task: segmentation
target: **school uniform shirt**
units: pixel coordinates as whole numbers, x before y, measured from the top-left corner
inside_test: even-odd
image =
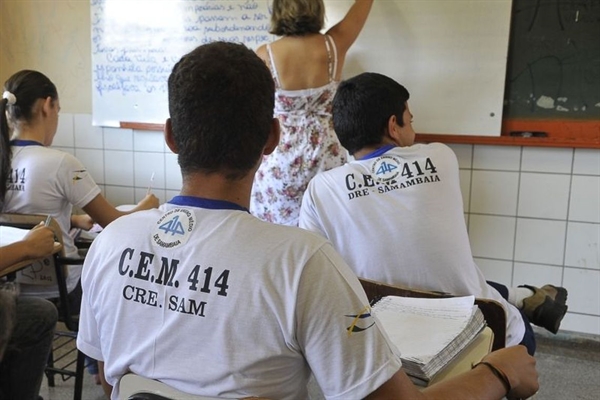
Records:
[[[254,396],[278,399],[303,399],[308,397],[306,385],[312,370],[327,399],[363,398],[391,378],[401,367],[398,350],[391,344],[370,312],[368,301],[356,277],[327,241],[318,235],[295,228],[263,222],[233,203],[179,196],[157,209],[139,212],[115,220],[95,239],[86,257],[82,278],[83,297],[77,345],[86,355],[104,362],[107,380],[113,387],[112,399],[118,399],[118,380],[128,371],[163,383],[190,394],[236,398]]]
[[[524,322],[518,310],[503,299],[499,293],[487,284],[485,278],[473,259],[465,223],[457,158],[449,147],[439,142],[402,147],[385,146],[363,159],[350,162],[342,166],[318,175],[310,182],[301,207],[299,226],[318,233],[329,239],[335,248],[359,277],[426,290],[441,291],[457,295],[468,295],[495,300],[501,303],[507,314],[507,345],[517,345],[522,339],[525,331]]]
[[[73,240],[69,235],[71,214],[73,206],[83,208],[100,193],[100,189],[80,161],[69,153],[46,147],[36,141],[14,140],[11,144],[12,156],[8,187],[3,212],[14,213],[50,215],[55,218],[62,232],[64,250],[67,257],[78,257],[77,249]],[[36,276],[36,272],[30,269],[25,269],[22,273],[27,276],[20,280],[21,291],[24,295],[28,295],[48,298],[59,297],[57,285],[23,284],[27,280],[36,281],[42,277]],[[81,272],[81,266],[68,266],[67,287],[69,291],[73,290],[79,280]]]

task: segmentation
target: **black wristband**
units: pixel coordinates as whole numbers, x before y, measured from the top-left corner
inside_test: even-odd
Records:
[[[506,394],[505,396],[509,394],[512,389],[510,382],[508,378],[504,372],[500,370],[489,362],[482,361],[474,365],[473,368],[477,367],[479,365],[484,365],[488,367],[493,373],[502,383],[506,390]]]

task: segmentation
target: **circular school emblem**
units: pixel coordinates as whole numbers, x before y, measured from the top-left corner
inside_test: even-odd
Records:
[[[389,181],[395,178],[399,175],[401,163],[398,158],[389,155],[385,155],[376,159],[371,168],[371,172],[374,179],[376,181],[379,183]]]
[[[156,224],[152,237],[155,245],[165,248],[176,248],[186,243],[188,240],[195,226],[195,216],[193,211],[183,208],[177,208],[169,211],[162,215]]]

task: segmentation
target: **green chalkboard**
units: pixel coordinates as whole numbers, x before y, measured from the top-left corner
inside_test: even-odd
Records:
[[[513,5],[509,45],[504,110],[504,118],[566,119],[589,120],[600,120],[600,0],[513,0]]]

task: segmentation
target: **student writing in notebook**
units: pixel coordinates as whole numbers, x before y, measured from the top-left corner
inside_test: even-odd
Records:
[[[8,283],[4,288],[0,282],[0,399],[25,399],[36,400],[38,395],[51,346],[58,315],[54,305],[45,299],[17,297],[17,293],[13,291],[14,285]],[[54,247],[54,233],[51,229],[40,224],[27,233],[23,239],[12,244],[0,247],[0,273],[4,269],[19,262],[43,257],[51,254]]]
[[[507,312],[507,345],[525,344],[532,355],[535,350],[535,337],[527,319],[556,333],[566,310],[566,289],[553,286],[512,288],[512,300],[507,287],[486,280],[473,259],[464,218],[457,159],[450,148],[441,143],[414,144],[415,133],[412,127],[412,115],[408,105],[409,93],[403,86],[386,76],[374,73],[363,73],[341,83],[334,100],[333,113],[334,126],[342,143],[356,159],[352,162],[319,175],[312,180],[305,194],[300,215],[300,227],[319,233],[329,239],[359,277],[416,289],[440,291],[457,295],[469,295],[499,301]],[[508,302],[507,297],[515,304],[521,303],[519,310]]]
[[[61,227],[65,256],[78,258],[77,250],[69,233],[71,227],[73,206],[83,209],[98,224],[105,226],[117,218],[128,213],[117,210],[104,198],[95,182],[81,162],[69,153],[50,148],[57,129],[60,107],[59,97],[56,87],[50,79],[40,72],[31,70],[22,70],[12,75],[5,83],[0,108],[0,212],[51,215]],[[50,298],[58,297],[58,288],[54,286],[21,283],[21,294]],[[67,289],[72,292],[79,281],[81,266],[69,266]],[[132,212],[158,206],[158,199],[152,195],[147,195]],[[86,218],[79,218],[85,222],[84,228],[91,228]],[[32,282],[36,280],[32,271]],[[25,269],[24,274],[30,274]]]
[[[117,210],[104,198],[94,180],[80,161],[69,153],[50,148],[57,129],[60,107],[58,92],[53,82],[41,72],[30,70],[23,70],[14,74],[5,82],[0,107],[0,212],[49,215],[55,218],[62,232],[64,255],[73,258],[79,257],[76,247],[69,233],[72,226],[90,230],[93,220],[103,227],[117,218],[128,213],[158,206],[158,198],[148,194],[133,210],[126,212]],[[41,268],[37,265],[19,272],[21,295],[56,299],[60,296],[56,283],[48,284],[48,271],[52,271],[52,267]],[[66,283],[72,310],[78,310],[81,293],[79,283],[81,265],[69,265]],[[88,215],[72,216],[73,206],[83,209]],[[98,376],[92,366],[91,373]]]
[[[324,26],[325,8],[323,0],[274,0],[272,6],[271,33],[281,37],[272,43],[259,47],[256,52],[270,68],[276,87],[275,114],[280,121],[281,131],[280,141],[274,152],[263,159],[254,183],[250,211],[263,220],[281,224],[297,226],[299,209],[303,193],[310,179],[319,172],[341,165],[346,162],[346,154],[334,132],[331,120],[331,102],[339,81],[347,52],[363,28],[374,0],[356,0],[342,20],[322,34],[320,33]]]
[[[110,398],[118,399],[118,381],[127,372],[160,381],[186,393],[227,398],[260,397],[279,400],[308,398],[307,382],[312,372],[328,399],[499,399],[508,392],[518,397],[527,397],[538,389],[535,361],[520,345],[487,355],[488,366],[481,365],[458,378],[418,391],[401,368],[400,356],[370,312],[368,300],[357,278],[325,238],[300,229],[261,221],[248,212],[252,182],[262,156],[275,150],[279,137],[279,121],[273,118],[274,86],[269,70],[255,53],[241,44],[216,42],[195,48],[175,65],[168,81],[170,119],[166,121],[165,137],[168,147],[176,153],[183,177],[182,193],[155,210],[144,211],[117,219],[98,235],[88,253],[82,277],[83,297],[77,345],[80,350],[100,360]]]

